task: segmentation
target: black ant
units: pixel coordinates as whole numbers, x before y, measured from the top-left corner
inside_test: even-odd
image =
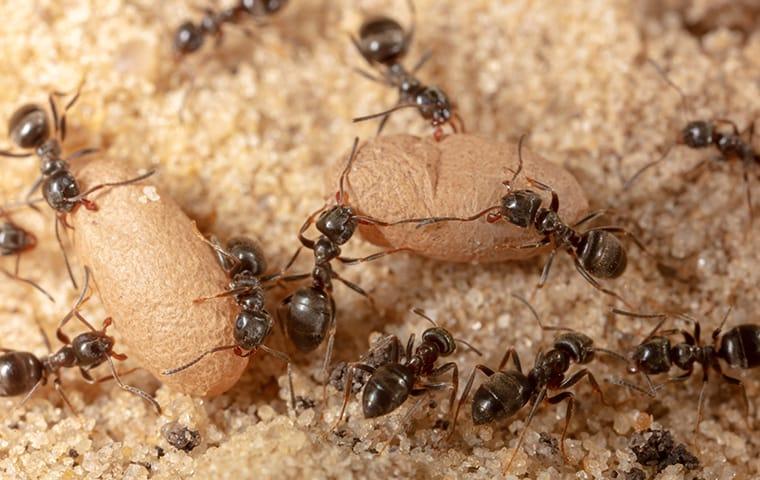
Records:
[[[236,317],[233,334],[236,344],[213,347],[182,366],[163,371],[161,375],[173,375],[193,366],[208,355],[222,351],[233,350],[234,354],[244,358],[252,355],[261,350],[284,362],[287,367],[292,408],[296,405],[292,381],[291,360],[286,354],[262,344],[271,333],[273,321],[265,305],[265,290],[269,288],[268,284],[275,280],[282,281],[301,280],[309,275],[297,275],[290,277],[282,277],[282,272],[268,275],[263,275],[267,268],[267,262],[262,249],[256,241],[246,237],[234,237],[228,240],[224,249],[213,236],[210,240],[200,237],[213,248],[220,264],[230,278],[229,289],[219,294],[195,299],[196,303],[218,298],[232,296],[241,310]],[[290,267],[291,261],[283,272]]]
[[[376,367],[361,362],[353,363],[348,366],[345,383],[343,403],[337,420],[333,428],[336,428],[343,418],[352,390],[353,374],[355,370],[361,370],[370,374],[369,379],[364,386],[362,401],[362,407],[365,418],[374,418],[388,414],[396,410],[411,396],[418,396],[434,390],[452,387],[449,410],[453,409],[459,382],[458,365],[452,361],[436,367],[438,359],[452,355],[456,350],[456,343],[460,342],[479,355],[483,354],[470,344],[462,340],[455,339],[449,331],[439,326],[420,309],[413,309],[414,313],[431,322],[434,326],[425,330],[422,335],[422,341],[414,348],[415,335],[411,334],[407,342],[403,360],[399,359],[403,348],[399,339],[394,335],[389,337],[391,351],[387,361]],[[452,371],[451,383],[426,383],[421,380],[440,376],[450,371]],[[412,407],[407,414],[407,419],[416,408]]]
[[[369,225],[388,226],[396,224],[357,214],[348,203],[348,196],[344,189],[344,184],[357,153],[358,139],[356,137],[346,166],[340,177],[339,190],[336,196],[337,204],[329,208],[325,205],[310,215],[300,229],[298,236],[302,246],[314,252],[314,267],[311,273],[312,284],[298,289],[282,301],[277,313],[288,337],[301,352],[312,352],[328,337],[328,341],[323,368],[324,378],[327,386],[327,374],[333,347],[335,328],[335,313],[336,309],[332,294],[332,281],[336,280],[373,302],[368,293],[359,286],[343,278],[333,270],[331,263],[335,259],[345,264],[355,264],[375,260],[392,253],[410,250],[406,248],[398,248],[376,253],[363,258],[348,258],[341,256],[341,246],[351,239],[359,225]],[[304,234],[313,223],[321,235],[315,240],[307,239]],[[300,250],[300,246],[291,263]]]
[[[725,332],[722,331],[731,311],[727,311],[720,324],[712,333],[712,345],[703,345],[701,341],[701,327],[698,321],[684,314],[676,316],[693,324],[693,331],[689,332],[683,329],[660,330],[670,316],[666,314],[643,314],[614,309],[614,313],[637,318],[656,318],[661,319],[646,338],[636,347],[631,356],[628,371],[632,373],[642,373],[648,385],[645,389],[623,380],[611,381],[653,397],[667,383],[684,381],[691,377],[696,363],[702,366],[702,384],[699,395],[697,411],[696,434],[701,421],[705,392],[710,370],[715,370],[727,383],[741,387],[745,410],[745,417],[749,419],[749,401],[745,386],[740,379],[729,376],[722,371],[721,360],[731,367],[745,370],[760,366],[760,325],[750,324],[741,324]],[[681,374],[671,377],[663,384],[655,385],[649,376],[670,372],[673,367],[683,370]],[[684,338],[680,343],[671,342],[670,335],[679,334]]]
[[[719,158],[725,161],[734,160],[740,160],[743,166],[743,177],[746,193],[750,223],[753,219],[753,214],[749,170],[752,165],[760,166],[760,152],[753,150],[752,139],[754,135],[754,121],[748,126],[749,140],[745,142],[735,123],[727,119],[716,119],[712,120],[690,120],[681,131],[674,145],[682,145],[692,149],[701,149],[711,147],[716,147],[720,154]],[[674,146],[672,144],[661,157],[645,165],[640,169],[626,182],[624,189],[628,190],[645,171],[666,159]],[[683,91],[672,81],[657,63],[650,59],[648,60],[666,83],[680,95],[682,100],[682,107],[686,106],[687,98]],[[730,133],[724,133],[720,131],[720,126],[727,126],[731,127]],[[691,170],[696,171],[704,165],[704,160]]]
[[[19,276],[18,272],[20,267],[21,254],[35,248],[37,244],[37,239],[34,234],[26,230],[11,220],[10,215],[6,212],[0,210],[0,216],[6,217],[5,223],[0,224],[0,256],[5,256],[16,255],[14,271],[12,273],[1,267],[0,272],[10,278],[30,285],[39,291],[54,303],[52,296],[40,286],[31,280]]]
[[[521,136],[518,146],[518,167],[510,180],[503,182],[507,189],[507,194],[503,196],[499,205],[490,207],[469,217],[436,217],[405,220],[405,222],[417,221],[418,227],[445,221],[474,221],[484,216],[489,223],[505,220],[521,228],[533,228],[544,237],[538,242],[517,247],[523,249],[534,249],[552,245],[552,250],[544,266],[536,288],[542,288],[546,281],[556,253],[560,250],[566,250],[574,259],[575,267],[584,279],[597,289],[622,301],[627,304],[626,300],[615,292],[603,287],[595,278],[614,279],[624,274],[627,264],[627,253],[621,242],[614,234],[619,233],[629,237],[646,253],[645,247],[633,234],[619,226],[605,226],[592,228],[582,232],[576,230],[581,226],[604,214],[605,210],[592,212],[572,225],[565,224],[559,216],[559,199],[557,193],[549,186],[531,178],[527,178],[528,183],[540,190],[551,194],[551,202],[548,208],[543,206],[543,200],[540,194],[530,189],[515,190],[513,186],[519,174],[522,170],[523,162],[521,154],[524,136]]]
[[[475,425],[480,425],[512,417],[530,402],[532,405],[513,452],[503,471],[504,475],[508,472],[522,444],[525,433],[539,407],[544,400],[549,404],[568,403],[560,443],[560,449],[565,461],[569,463],[564,444],[575,405],[575,397],[572,392],[564,391],[552,396],[547,396],[550,390],[566,390],[586,377],[594,391],[598,393],[602,401],[606,405],[603,393],[593,374],[585,366],[568,377],[566,374],[572,363],[586,365],[593,361],[597,352],[607,354],[626,361],[625,357],[612,351],[593,346],[593,340],[586,335],[567,328],[552,326],[544,326],[537,312],[526,300],[516,294],[511,295],[527,306],[543,331],[565,331],[555,338],[552,348],[544,353],[540,351],[534,362],[534,366],[527,374],[523,373],[519,357],[514,347],[508,348],[496,371],[482,364],[476,365],[466,385],[452,418],[452,435],[460,409],[470,393],[477,370],[489,377],[480,385],[474,394],[472,405],[472,418]],[[515,370],[503,370],[511,358],[513,361]]]
[[[79,206],[83,206],[89,210],[97,210],[97,205],[86,197],[103,188],[126,185],[138,182],[152,175],[153,170],[129,180],[95,185],[83,193],[69,165],[70,161],[95,153],[99,149],[85,148],[74,152],[66,157],[62,157],[62,145],[66,137],[66,114],[79,98],[82,84],[59,116],[54,97],[61,97],[67,94],[60,92],[52,92],[48,97],[54,131],[52,137],[49,119],[44,108],[36,104],[26,104],[15,111],[9,120],[8,127],[9,135],[18,148],[32,150],[23,154],[0,149],[0,156],[15,158],[24,158],[34,155],[39,156],[41,173],[27,194],[26,203],[32,207],[34,202],[30,198],[41,186],[43,196],[50,207],[57,212],[55,227],[55,234],[63,254],[69,276],[73,285],[77,287],[59,231],[59,223],[71,229],[66,220],[66,215],[74,213]]]
[[[260,17],[272,15],[276,13],[285,6],[288,0],[238,0],[237,4],[232,7],[216,12],[209,8],[205,9],[203,16],[197,24],[188,20],[181,24],[174,33],[174,48],[177,55],[182,56],[194,53],[202,47],[207,36],[213,36],[219,44],[223,36],[223,25],[228,24],[238,24],[246,14],[255,17]]]
[[[411,70],[407,70],[401,62],[408,51],[414,35],[416,22],[416,12],[412,0],[406,1],[412,14],[412,25],[407,32],[396,20],[383,16],[372,18],[363,23],[359,31],[359,39],[352,37],[352,41],[364,59],[379,72],[380,77],[359,69],[361,75],[371,80],[397,89],[399,94],[397,104],[392,108],[376,114],[355,118],[353,122],[359,122],[375,118],[382,117],[376,134],[381,133],[391,113],[404,108],[417,108],[423,118],[430,121],[435,130],[434,134],[435,140],[440,140],[443,134],[442,125],[449,123],[455,133],[464,130],[463,122],[445,93],[440,88],[423,84],[415,75],[431,57],[430,53],[425,54]]]
[[[89,269],[85,267],[85,278],[82,293],[72,309],[61,322],[56,332],[57,337],[65,345],[53,354],[48,338],[40,326],[40,331],[49,353],[46,357],[39,357],[32,353],[2,348],[0,358],[0,396],[10,397],[24,395],[18,406],[24,405],[34,393],[52,377],[55,389],[70,409],[76,411],[62,390],[60,371],[64,368],[78,368],[82,377],[89,383],[98,383],[113,378],[120,388],[140,397],[151,404],[160,415],[162,409],[153,397],[140,389],[123,383],[112,360],[124,361],[127,356],[113,351],[115,340],[105,333],[112,322],[111,318],[105,319],[101,330],[96,330],[77,310],[87,300],[86,296],[89,286]],[[80,334],[71,339],[62,331],[63,327],[74,315],[91,330]],[[111,376],[96,380],[88,372],[107,361],[111,370]]]

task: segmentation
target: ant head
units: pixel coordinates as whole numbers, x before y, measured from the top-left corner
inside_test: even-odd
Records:
[[[259,16],[270,15],[276,13],[280,10],[287,4],[287,0],[241,0],[240,3],[241,7],[248,13],[255,16]]]
[[[681,135],[680,142],[691,148],[704,148],[710,146],[713,141],[713,130],[712,126],[709,122],[701,121],[693,121],[688,123],[686,127],[682,130]]]
[[[353,235],[358,225],[352,207],[341,205],[336,205],[321,214],[315,224],[318,231],[324,235],[331,241],[339,245],[346,243]]]
[[[66,169],[59,169],[46,178],[42,188],[43,196],[51,208],[59,212],[71,212],[78,202],[76,198],[80,195],[80,190],[77,182],[73,175]]]
[[[448,356],[455,352],[456,348],[456,342],[452,335],[446,329],[439,327],[435,327],[427,329],[423,332],[422,337],[423,342],[429,342],[435,344],[441,356]]]
[[[183,55],[192,53],[200,49],[204,42],[204,33],[201,28],[190,21],[186,21],[177,28],[174,37],[174,49],[178,54]]]
[[[267,269],[268,265],[262,249],[258,243],[252,239],[247,237],[233,237],[227,241],[227,254],[238,261],[231,273],[233,276],[238,273],[244,271],[250,272],[255,276],[263,274]]]
[[[370,19],[364,22],[360,28],[358,40],[355,40],[355,44],[364,58],[370,63],[380,63],[388,66],[397,63],[406,54],[409,47],[410,37],[401,25],[396,20],[382,16]]]
[[[436,87],[427,87],[417,94],[415,98],[415,102],[423,118],[431,120],[432,126],[438,126],[446,123],[451,119],[452,113],[452,108],[451,103],[443,91]]]
[[[263,344],[264,341],[271,331],[273,323],[271,316],[263,309],[255,312],[249,311],[241,311],[236,318],[234,329],[234,337],[237,345],[246,350],[252,350]]]
[[[619,239],[612,233],[602,230],[595,229],[587,231],[583,234],[580,246],[578,248],[578,259],[580,263],[593,277],[614,279],[623,274],[627,266],[627,255],[625,249]]]
[[[94,331],[90,331],[77,335],[73,340],[71,345],[78,365],[84,367],[97,365],[103,362],[112,352],[114,344],[114,338],[102,332]]]
[[[632,356],[632,361],[635,367],[629,367],[629,371],[634,368],[638,371],[642,371],[647,374],[656,374],[668,372],[671,366],[670,357],[670,341],[664,337],[654,337],[636,348]]]
[[[524,228],[530,227],[542,203],[541,197],[536,193],[528,189],[510,192],[501,199],[501,214],[506,220],[515,225]]]
[[[8,122],[8,133],[12,140],[18,147],[26,149],[39,147],[49,138],[50,134],[50,124],[49,124],[46,111],[40,106],[35,104],[26,104],[15,111]]]
[[[572,357],[574,361],[580,364],[585,364],[591,362],[594,358],[595,352],[593,346],[593,340],[589,337],[579,332],[568,332],[557,337],[554,342],[554,348],[564,351]]]

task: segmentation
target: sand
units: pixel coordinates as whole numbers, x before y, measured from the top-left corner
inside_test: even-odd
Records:
[[[417,0],[418,26],[409,64],[430,48],[435,54],[419,76],[440,85],[456,100],[468,130],[510,142],[529,132],[529,148],[572,171],[587,192],[593,209],[615,204],[623,221],[658,254],[686,258],[674,276],[664,276],[653,260],[632,248],[628,272],[613,284],[642,310],[684,309],[699,317],[709,333],[730,304],[735,306],[730,323],[756,322],[759,239],[750,234],[740,165],[716,163],[701,176],[685,177],[684,173],[716,152],[678,148],[627,195],[620,194],[623,180],[667,149],[688,116],[732,118],[743,130],[760,110],[760,34],[752,29],[760,12],[754,1],[517,0],[468,2]],[[164,187],[202,228],[222,238],[238,234],[257,235],[275,266],[283,264],[295,248],[297,227],[327,198],[321,180],[326,165],[348,149],[354,136],[371,137],[376,124],[352,125],[351,118],[392,106],[396,94],[356,75],[351,68],[363,65],[348,38],[368,12],[386,12],[407,21],[404,1],[295,0],[269,27],[253,26],[253,39],[231,28],[218,49],[210,42],[202,52],[176,65],[171,58],[169,30],[189,16],[199,17],[187,1],[7,1],[0,6],[4,32],[0,44],[0,118],[7,119],[22,102],[44,102],[50,90],[71,91],[86,76],[81,100],[71,112],[66,150],[93,145],[136,168],[158,167]],[[297,412],[287,412],[284,367],[261,355],[232,390],[214,399],[179,395],[141,371],[125,379],[155,394],[166,412],[159,418],[144,402],[109,383],[89,387],[73,371],[63,374],[66,391],[80,415],[72,415],[49,386],[21,408],[12,409],[19,399],[0,399],[5,418],[0,425],[0,478],[495,478],[524,424],[524,413],[511,422],[475,428],[464,414],[453,439],[441,442],[440,419],[447,418],[444,392],[417,410],[405,434],[398,425],[411,403],[389,417],[366,422],[354,400],[339,434],[329,433],[343,395],[331,389],[324,409],[317,376],[322,362],[321,352],[296,358],[295,385],[301,401]],[[602,383],[617,407],[604,407],[585,382],[574,388],[579,404],[567,441],[570,465],[556,451],[564,409],[541,408],[511,471],[516,478],[721,479],[758,477],[760,468],[758,436],[745,424],[737,391],[713,378],[699,435],[693,435],[700,372],[690,382],[666,387],[654,401]],[[495,366],[506,347],[515,346],[525,364],[551,345],[551,332],[542,333],[512,293],[528,295],[537,280],[542,259],[484,266],[446,264],[402,254],[341,272],[370,291],[382,312],[344,287],[335,288],[339,314],[335,361],[354,360],[367,350],[372,332],[391,332],[404,339],[428,326],[408,309],[418,307],[485,352],[483,360],[465,351],[454,356],[466,376],[476,361]],[[0,281],[2,347],[46,352],[33,322],[36,316],[50,333],[74,299],[52,231],[52,215],[27,212],[14,218],[39,236],[39,247],[22,258],[21,273],[38,281],[57,298],[55,305],[17,282]],[[547,323],[583,330],[600,345],[625,351],[651,328],[646,322],[610,316],[611,301],[583,282],[566,256],[559,256],[547,286],[532,301]],[[632,447],[647,442],[636,430],[665,429],[699,459],[698,465],[639,466]],[[35,159],[1,159],[3,200],[17,199],[38,174]],[[160,431],[173,420],[200,434],[200,444],[188,452],[171,447]],[[395,114],[385,132],[427,135],[432,130],[412,111]],[[680,98],[644,60],[654,57],[689,96],[689,113],[682,110]],[[625,375],[618,363],[599,361],[589,367],[599,379]],[[351,257],[376,251],[357,238],[344,249]],[[83,313],[97,324],[107,315],[93,299]],[[757,398],[760,385],[755,371],[744,377],[750,398]],[[288,292],[275,291],[272,306]],[[306,255],[294,268],[308,269]],[[271,345],[287,349],[279,336]]]

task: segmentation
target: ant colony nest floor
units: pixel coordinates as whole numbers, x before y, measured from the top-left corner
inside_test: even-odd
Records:
[[[760,11],[755,0],[444,0],[416,0],[417,28],[409,63],[430,49],[434,54],[419,76],[443,87],[454,98],[469,131],[512,142],[528,132],[528,147],[570,170],[586,190],[593,209],[614,205],[618,223],[638,232],[661,264],[632,247],[627,273],[613,284],[641,311],[684,310],[699,318],[708,335],[733,304],[730,324],[757,322],[760,237],[751,233],[740,164],[714,162],[699,175],[686,173],[716,152],[674,148],[668,160],[647,173],[631,192],[621,194],[624,180],[668,148],[687,118],[731,118],[744,130],[760,112]],[[203,230],[223,238],[242,233],[260,238],[273,266],[282,265],[297,246],[296,232],[305,218],[328,198],[321,181],[325,167],[347,151],[354,137],[371,138],[377,124],[352,125],[351,118],[393,105],[395,93],[354,73],[363,62],[348,39],[367,14],[384,13],[409,21],[403,0],[295,0],[270,24],[227,29],[223,42],[175,64],[171,54],[171,29],[187,18],[200,17],[192,2],[173,0],[7,0],[0,3],[3,32],[0,47],[0,118],[6,119],[24,102],[44,102],[50,90],[71,91],[85,78],[81,99],[70,113],[66,151],[93,145],[136,168],[159,167],[159,181]],[[49,385],[18,409],[18,398],[0,399],[0,478],[497,478],[524,424],[525,411],[511,421],[476,428],[464,413],[451,440],[444,439],[447,391],[430,396],[403,429],[401,423],[412,402],[388,417],[366,421],[354,396],[346,424],[331,432],[343,395],[331,386],[324,406],[319,378],[323,349],[312,355],[295,355],[296,412],[288,412],[285,367],[263,354],[257,357],[237,385],[223,396],[205,400],[175,393],[141,370],[127,376],[128,382],[155,394],[165,413],[159,418],[144,402],[109,383],[88,386],[74,370],[63,374],[64,387],[79,415],[69,412]],[[546,405],[536,414],[509,478],[704,479],[757,478],[760,473],[760,440],[752,426],[760,421],[755,408],[747,425],[738,391],[712,375],[701,428],[694,434],[701,370],[685,383],[666,385],[655,399],[634,395],[603,380],[627,375],[619,363],[602,359],[589,365],[616,407],[604,406],[585,381],[573,388],[579,403],[566,441],[570,463],[564,463],[558,448],[565,409]],[[512,293],[530,296],[543,259],[483,266],[448,264],[401,254],[339,271],[371,292],[379,310],[340,284],[335,292],[339,312],[334,363],[358,359],[380,332],[418,336],[428,324],[409,310],[416,306],[484,352],[483,359],[463,350],[454,356],[466,378],[476,361],[495,367],[507,347],[515,346],[525,364],[551,345],[552,332],[543,333]],[[39,247],[23,256],[20,273],[39,282],[58,300],[54,305],[19,282],[0,282],[2,347],[46,353],[34,318],[50,333],[75,299],[54,237],[52,214],[24,211],[13,218],[39,236]],[[646,335],[652,322],[610,315],[614,303],[582,280],[566,255],[559,255],[547,286],[531,300],[545,322],[583,331],[603,347],[626,352]],[[3,203],[22,197],[38,172],[37,160],[1,158]],[[431,134],[414,111],[395,113],[384,133]],[[687,96],[686,106],[646,59],[655,59]],[[377,251],[357,238],[344,249],[350,257]],[[95,296],[83,313],[97,324],[106,316]],[[743,376],[751,400],[760,393],[757,371]],[[173,420],[189,429],[164,436],[161,429]],[[760,195],[756,168],[751,174],[755,199]],[[293,270],[309,269],[308,255],[303,255]],[[288,292],[275,288],[272,308]],[[287,351],[278,331],[272,344]]]

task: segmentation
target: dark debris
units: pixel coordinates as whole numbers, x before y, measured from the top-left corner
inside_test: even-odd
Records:
[[[188,428],[175,421],[164,425],[161,430],[162,434],[169,444],[178,450],[189,452],[191,451],[201,443],[201,434],[197,431],[191,430]]]
[[[666,430],[648,430],[643,432],[634,434],[628,444],[636,456],[638,463],[644,466],[655,467],[657,473],[663,470],[670,465],[681,464],[688,470],[693,470],[699,467],[700,463],[697,457],[688,451],[684,444],[676,444],[670,432]]]

